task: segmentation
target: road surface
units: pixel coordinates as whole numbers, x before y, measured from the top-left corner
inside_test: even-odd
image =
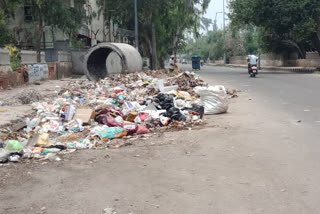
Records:
[[[274,108],[275,111],[284,111],[292,115],[292,119],[302,120],[310,125],[320,126],[320,100],[318,99],[320,86],[319,82],[320,78],[320,74],[303,74],[288,72],[266,71],[260,71],[260,75],[258,75],[256,79],[248,78],[249,76],[246,69],[238,68],[204,66],[200,71],[195,71],[200,75],[213,81],[222,83],[228,86],[232,86],[238,89],[249,93],[250,96],[259,98],[260,104],[266,105],[269,108]],[[185,70],[190,70],[192,65],[182,66]]]
[[[157,135],[119,150],[88,150],[79,152],[57,163],[19,165],[15,164],[0,168],[0,202],[0,213],[56,213],[60,214],[111,213],[102,211],[106,208],[112,208],[119,214],[183,213],[188,214],[200,213],[204,214],[250,214],[265,213],[280,214],[284,213],[297,214],[305,213],[310,214],[320,213],[319,195],[320,163],[319,104],[320,76],[307,74],[261,72],[257,79],[250,79],[244,69],[217,67],[205,67],[198,73],[210,84],[222,84],[229,88],[241,90],[238,98],[231,100],[229,113],[207,117],[208,124],[204,128],[173,132],[168,132],[163,135]]]

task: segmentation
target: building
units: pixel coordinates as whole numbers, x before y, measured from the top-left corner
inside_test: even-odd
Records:
[[[64,0],[71,7],[78,7],[84,10],[87,16],[92,15],[90,23],[83,23],[83,25],[79,31],[77,37],[77,44],[81,43],[85,47],[90,47],[100,42],[104,41],[109,42],[109,41],[114,42],[115,38],[113,34],[113,29],[115,29],[113,24],[108,25],[104,23],[104,19],[103,15],[98,15],[99,8],[95,0],[88,0],[88,3],[84,5],[77,4],[77,0]],[[34,19],[31,12],[32,6],[27,0],[22,8],[18,10],[15,16],[15,19],[10,20],[8,24],[9,28],[13,31],[14,36],[18,42],[18,46],[22,49],[34,49],[34,41],[33,37],[35,28],[33,22]],[[44,31],[42,36],[41,49],[48,49],[67,50],[74,45],[69,37],[60,30],[58,29],[54,29],[49,26],[45,26]],[[111,19],[109,23],[113,23]],[[111,26],[110,28],[107,26]]]

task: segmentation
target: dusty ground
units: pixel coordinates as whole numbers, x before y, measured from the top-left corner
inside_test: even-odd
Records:
[[[64,157],[62,162],[15,164],[0,167],[0,213],[13,214],[21,213],[25,214],[42,213],[62,214],[113,213],[102,210],[111,207],[118,214],[150,214],[177,213],[192,214],[196,213],[239,214],[273,213],[308,214],[319,213],[320,207],[318,202],[320,190],[319,184],[320,174],[320,167],[318,159],[319,144],[314,143],[319,137],[319,132],[306,122],[298,123],[289,111],[276,110],[265,103],[266,97],[246,91],[240,92],[240,97],[232,100],[228,114],[206,117],[209,123],[201,129],[195,129],[176,132],[170,132],[137,142],[130,146],[113,150],[85,150]]]
[[[297,161],[293,156],[287,160],[279,160],[280,152],[271,148],[278,145],[276,139],[278,134],[284,134],[277,124],[269,121],[267,111],[263,117],[265,120],[260,122],[260,129],[255,128],[256,114],[247,114],[245,109],[252,105],[244,93],[240,98],[232,100],[230,113],[222,115],[207,117],[210,123],[202,129],[189,130],[177,132],[170,132],[136,143],[132,146],[114,150],[86,150],[64,157],[64,161],[55,163],[11,164],[0,168],[1,182],[0,210],[4,213],[57,213],[61,214],[82,213],[101,213],[104,208],[113,208],[119,213],[256,213],[314,213],[307,209],[307,205],[315,203],[317,199],[312,197],[312,187],[303,184],[303,178],[291,177],[292,167],[288,167],[289,161]],[[268,139],[259,139],[266,132],[261,126],[272,132]],[[254,135],[247,134],[254,131]]]
[[[23,86],[9,90],[0,90],[0,127],[6,127],[12,123],[14,120],[16,123],[34,112],[32,109],[31,104],[32,102],[36,102],[40,100],[44,100],[44,98],[50,98],[56,96],[56,90],[62,87],[66,87],[70,81],[74,81],[70,79],[66,79],[62,80],[53,80],[42,82],[38,85],[31,84],[27,86]]]

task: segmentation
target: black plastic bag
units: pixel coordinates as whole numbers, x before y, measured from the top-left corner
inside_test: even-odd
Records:
[[[186,108],[188,107],[182,108],[182,111],[192,111],[196,112],[200,114],[200,119],[203,119],[204,111],[204,106],[197,105],[193,105],[192,108]]]

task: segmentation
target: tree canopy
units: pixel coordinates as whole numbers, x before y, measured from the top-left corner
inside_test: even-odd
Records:
[[[8,20],[9,19],[13,17],[16,10],[21,6],[22,0],[4,0],[0,1],[0,46],[1,47],[3,47],[8,44],[14,43],[10,30],[7,27],[6,23]]]
[[[236,0],[232,0],[230,3],[230,17],[233,26],[240,29],[249,25],[259,27],[261,45],[265,50],[277,53],[282,53],[296,51],[302,59],[306,57],[306,51],[315,50],[320,54],[320,43],[319,39],[320,19],[320,0]]]
[[[30,12],[32,15],[32,23],[35,27],[33,34],[35,45],[38,52],[38,62],[40,59],[40,46],[43,33],[45,27],[50,27],[54,29],[59,29],[71,37],[78,31],[81,26],[86,15],[83,10],[83,6],[86,2],[86,0],[78,0],[76,4],[81,6],[79,7],[70,7],[67,1],[63,0],[2,0],[0,3],[0,28],[1,32],[0,39],[0,46],[4,46],[6,44],[14,43],[11,34],[9,30],[6,26],[8,19],[13,18],[18,9],[21,9],[24,4],[30,5]]]
[[[250,54],[257,54],[259,50],[258,45],[258,35],[257,30],[253,27],[248,27],[244,29],[240,30],[235,30],[230,27],[226,27],[226,43],[224,46],[224,30],[220,29],[213,28],[213,31],[209,31],[205,33],[198,38],[190,38],[186,40],[187,46],[180,52],[186,55],[187,58],[191,58],[191,56],[199,56],[206,61],[208,59],[213,60],[222,60],[225,52],[227,57],[238,56]]]
[[[169,1],[165,0],[138,0],[138,6],[139,28],[139,36],[140,50],[143,54],[151,59],[157,59],[160,65],[169,54],[176,54],[177,50],[185,44],[185,31],[193,32],[195,36],[200,36],[201,18],[208,7],[210,0],[173,0]],[[30,5],[31,12],[33,17],[32,22],[34,26],[33,37],[35,41],[36,51],[40,51],[41,38],[45,27],[51,27],[53,33],[56,29],[60,29],[70,37],[79,30],[85,19],[90,21],[90,18],[98,16],[103,19],[106,27],[110,27],[109,24],[111,20],[117,20],[120,28],[134,30],[134,0],[128,0],[117,1],[107,0],[95,0],[97,4],[100,8],[97,14],[88,14],[83,10],[85,5],[90,6],[88,0],[78,0],[74,2],[81,7],[70,7],[69,1],[63,0],[0,0],[0,28],[5,27],[4,21],[10,16],[14,16],[15,12],[26,2]],[[202,19],[203,26],[208,30],[211,23],[209,19]],[[8,40],[2,40],[7,44]],[[151,57],[156,54],[156,57]]]
[[[44,26],[49,26],[49,27],[62,30],[65,33],[71,38],[80,28],[83,22],[82,22],[86,15],[83,10],[83,6],[86,2],[86,0],[78,0],[77,3],[82,6],[78,8],[76,7],[71,7],[66,1],[62,0],[30,0],[31,7],[31,11],[33,16],[33,22],[36,26],[34,34],[34,38],[36,39],[36,49],[38,53],[38,61],[40,61],[40,46],[44,28]]]
[[[184,44],[184,38],[186,30],[192,31],[196,34],[199,35],[201,15],[205,12],[209,4],[210,0],[173,0],[169,1],[165,0],[146,0],[142,1],[138,1],[139,33],[140,51],[151,60],[153,47],[152,42],[152,26],[155,26],[156,43],[156,47],[157,58],[161,66],[162,63],[169,54],[176,54],[177,50]],[[105,0],[97,0],[101,8],[105,4],[107,4],[105,13],[109,15],[111,18],[119,21],[119,27],[134,30],[134,5],[132,0],[115,1]],[[109,12],[111,11],[118,11],[115,13]]]

